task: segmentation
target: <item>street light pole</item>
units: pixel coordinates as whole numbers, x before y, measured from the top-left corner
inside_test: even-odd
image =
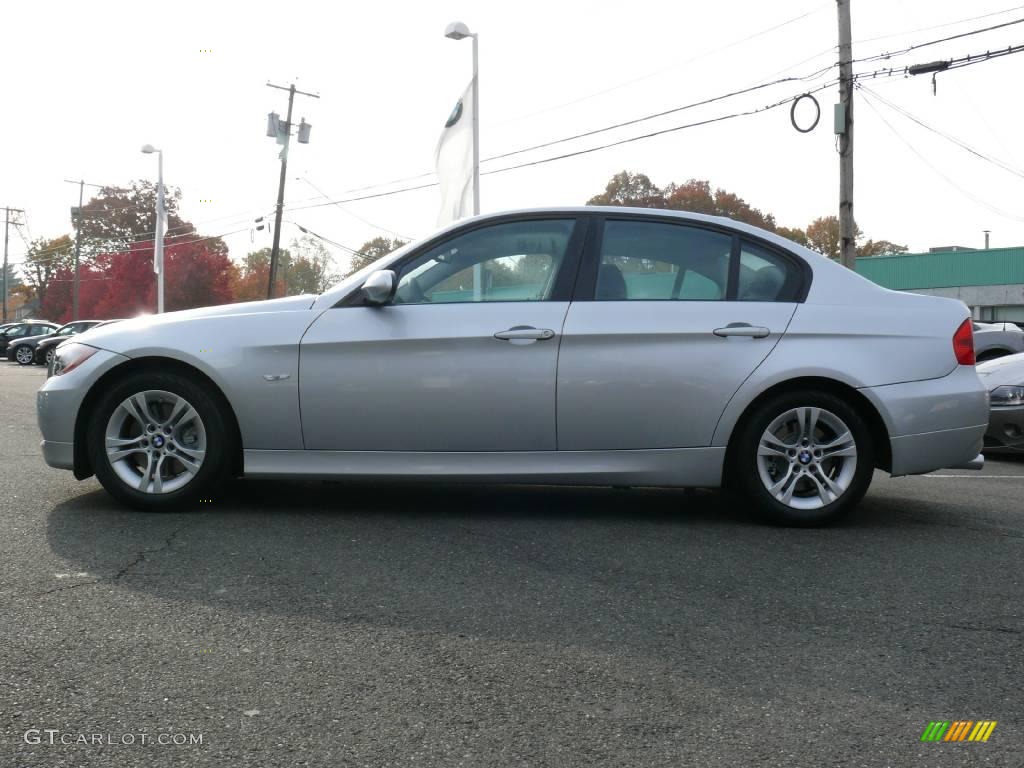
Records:
[[[472,39],[472,65],[473,73],[471,87],[471,93],[473,105],[471,114],[472,132],[473,215],[478,215],[480,211],[479,137],[479,77],[478,54],[478,33],[471,32],[463,22],[453,22],[445,29],[445,36],[450,39],[459,40],[469,37]]]
[[[74,268],[73,297],[72,320],[79,320],[80,269],[80,251],[81,241],[82,211],[84,196],[84,180],[79,180],[79,204],[75,221],[75,245]]]
[[[156,153],[158,157],[158,180],[156,206],[156,226],[154,246],[154,270],[157,275],[157,313],[161,315],[164,311],[164,233],[166,218],[165,199],[163,178],[162,151],[148,144],[142,147],[142,152],[148,154]]]
[[[473,107],[472,114],[473,136],[473,182],[474,186],[473,203],[473,213],[477,216],[480,212],[480,186],[479,163],[479,79],[478,56],[478,33],[472,33],[472,40],[473,77],[472,86]]]

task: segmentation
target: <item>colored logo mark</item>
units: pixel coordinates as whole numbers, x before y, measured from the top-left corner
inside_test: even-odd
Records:
[[[934,742],[943,741],[948,742],[981,741],[987,742],[997,724],[997,721],[930,721],[923,733],[920,740],[924,742]]]

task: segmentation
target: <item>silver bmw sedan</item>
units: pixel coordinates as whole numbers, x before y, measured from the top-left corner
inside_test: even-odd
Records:
[[[521,211],[468,219],[384,257],[323,294],[178,312],[130,320],[87,332],[58,347],[52,375],[37,394],[45,462],[84,478],[94,474],[112,496],[139,509],[170,510],[209,496],[225,477],[406,479],[422,481],[735,488],[762,517],[791,526],[832,523],[859,503],[877,467],[897,476],[950,467],[976,468],[988,417],[987,393],[974,369],[972,326],[966,306],[956,300],[891,292],[786,239],[730,220],[680,212],[588,207]]]

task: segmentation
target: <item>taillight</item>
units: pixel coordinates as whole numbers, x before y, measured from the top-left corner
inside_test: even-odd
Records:
[[[960,365],[975,365],[976,362],[973,335],[973,323],[971,317],[963,321],[954,334],[952,340],[954,353],[957,360]]]

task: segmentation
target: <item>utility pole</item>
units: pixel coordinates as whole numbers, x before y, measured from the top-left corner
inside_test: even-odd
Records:
[[[852,270],[856,268],[856,234],[853,207],[854,169],[853,73],[852,58],[850,0],[837,0],[839,44],[840,103],[836,106],[835,131],[838,135],[840,170],[839,224],[840,234],[840,257],[842,265]]]
[[[72,209],[73,214],[72,218],[75,225],[75,244],[74,267],[72,320],[79,320],[80,261],[81,229],[81,222],[85,180],[80,180],[76,182],[71,180],[65,180],[66,183],[79,184],[79,204],[77,209]]]
[[[4,243],[3,262],[3,294],[2,307],[3,321],[6,322],[8,318],[8,288],[9,278],[8,251],[9,227],[11,223],[18,223],[11,221],[11,213],[24,213],[24,210],[4,207],[5,217]]]
[[[281,165],[272,248],[270,262],[267,299],[274,298],[275,281],[279,257],[281,228],[285,185],[287,173],[287,158],[290,145],[294,96],[298,94],[318,99],[319,95],[296,90],[294,82],[288,87],[272,84],[268,82],[266,86],[288,91],[289,95],[286,119],[282,125],[276,113],[270,113],[268,124],[268,135],[276,137],[279,143],[284,144],[280,155]],[[310,126],[303,118],[299,127],[298,142],[308,144]]]

